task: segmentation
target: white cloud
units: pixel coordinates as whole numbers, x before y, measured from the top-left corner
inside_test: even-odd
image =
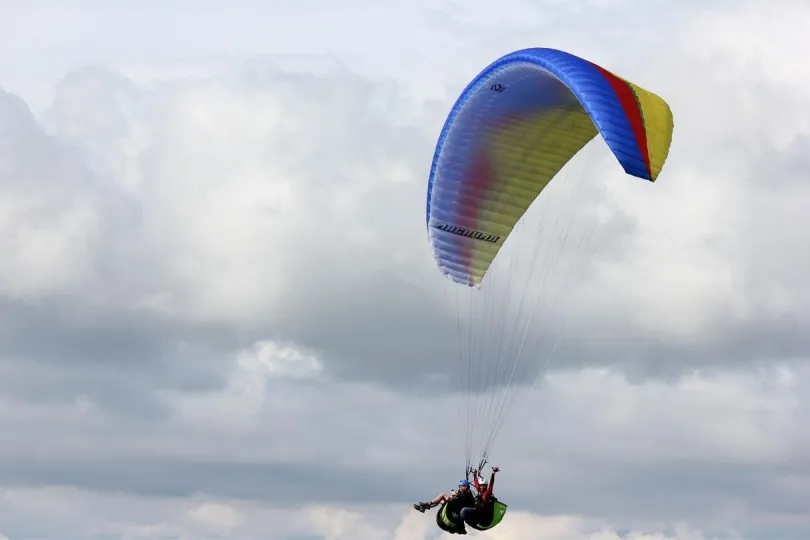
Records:
[[[589,445],[574,431],[569,432],[573,439],[556,441],[561,452],[568,447],[591,455],[636,460],[676,460],[680,459],[717,460],[729,462],[775,463],[794,455],[801,447],[795,435],[801,432],[799,404],[804,385],[796,382],[805,378],[806,372],[783,367],[757,369],[746,373],[692,374],[673,383],[650,381],[643,384],[632,384],[622,377],[604,370],[587,370],[574,374],[550,375],[544,392],[550,393],[556,403],[555,411],[546,413],[543,419],[554,424],[565,423],[579,425],[584,435],[599,445]]]
[[[322,367],[319,361],[315,358],[305,354],[291,346],[283,346],[271,341],[259,341],[252,348],[239,354],[238,362],[241,367],[256,377],[261,377],[264,373],[271,378],[278,377],[291,377],[295,378],[312,376],[321,371]]]
[[[177,83],[155,93],[145,93],[103,71],[89,70],[62,80],[49,115],[57,131],[83,147],[85,154],[119,190],[118,196],[130,209],[131,217],[111,242],[118,243],[111,254],[128,263],[119,270],[127,273],[134,265],[151,271],[134,282],[115,275],[120,284],[105,301],[123,302],[170,316],[256,325],[261,317],[281,317],[285,308],[278,305],[280,296],[295,286],[303,272],[321,274],[309,277],[327,281],[336,268],[323,262],[330,254],[361,257],[367,266],[395,264],[408,251],[405,245],[393,251],[379,227],[367,227],[369,216],[386,214],[409,230],[418,228],[418,219],[408,225],[405,211],[420,207],[417,197],[393,216],[383,201],[398,192],[418,193],[414,164],[407,161],[415,144],[428,148],[428,138],[409,140],[408,134],[417,134],[413,127],[389,127],[378,114],[405,106],[398,97],[345,73],[336,81],[309,76],[287,77],[280,73],[247,72],[235,78]],[[123,100],[123,104],[99,96],[100,85]],[[383,197],[370,207],[365,204],[369,197]],[[375,263],[371,253],[379,251],[381,258]],[[109,283],[110,276],[96,275]]]
[[[204,427],[210,425],[212,416],[218,418],[216,426],[243,432],[255,430],[268,420],[265,415],[269,412],[274,417],[278,414],[276,421],[282,422],[285,417],[294,416],[296,406],[283,397],[288,391],[294,394],[295,388],[278,391],[279,380],[290,379],[306,379],[318,376],[323,367],[318,359],[299,350],[293,346],[280,344],[270,341],[260,341],[249,349],[236,353],[232,361],[233,371],[225,388],[218,392],[199,396],[183,394],[178,395],[174,402],[178,419]]]
[[[698,11],[645,51],[646,57],[667,59],[629,68],[630,79],[661,93],[671,104],[676,119],[673,146],[663,174],[653,186],[629,181],[613,170],[604,181],[612,194],[611,203],[637,221],[637,230],[628,259],[610,264],[582,294],[588,304],[599,301],[605,314],[619,310],[647,332],[688,343],[707,339],[745,321],[754,320],[765,311],[795,314],[810,288],[810,281],[795,277],[791,269],[803,258],[802,240],[793,232],[797,217],[792,206],[807,199],[808,192],[789,177],[801,178],[801,169],[785,170],[777,164],[806,145],[810,113],[805,95],[810,87],[810,72],[795,53],[808,34],[802,30],[810,20],[805,4],[788,2],[784,11],[763,13],[759,4],[746,2],[733,11],[724,9]],[[751,274],[772,284],[768,294],[751,286]],[[791,298],[777,285],[789,275],[795,296]],[[760,267],[768,267],[771,278],[762,277]],[[634,62],[627,54],[617,62]]]
[[[118,275],[116,300],[169,316],[256,326],[262,319],[283,317],[283,295],[311,284],[301,283],[302,271],[325,283],[337,269],[322,272],[320,259],[362,260],[352,274],[393,266],[402,277],[417,272],[422,284],[433,283],[425,242],[419,240],[419,208],[423,203],[423,170],[411,156],[430,156],[430,131],[388,124],[379,115],[412,107],[402,96],[343,73],[329,79],[310,77],[287,78],[270,70],[255,68],[243,74],[181,82],[148,92],[95,69],[62,80],[49,115],[58,132],[82,145],[92,161],[114,182],[134,215],[116,235],[115,257],[125,260],[123,272],[134,266],[151,269],[136,282]],[[750,164],[739,159],[718,167],[691,158],[717,152],[744,138],[752,144],[766,136],[779,148],[779,138],[807,130],[799,122],[761,131],[768,119],[760,107],[745,107],[742,101],[760,98],[753,90],[781,89],[780,79],[740,91],[739,77],[754,76],[765,82],[767,73],[752,72],[742,62],[725,62],[721,78],[714,58],[704,52],[716,49],[712,29],[739,19],[709,11],[671,32],[680,52],[664,71],[659,65],[630,69],[636,79],[667,96],[676,112],[676,137],[668,171],[653,188],[622,178],[614,162],[598,157],[609,173],[603,184],[614,193],[610,204],[639,223],[631,260],[604,269],[599,279],[580,291],[588,304],[599,303],[608,314],[619,310],[641,330],[693,341],[706,325],[733,324],[752,315],[766,298],[751,299],[739,288],[751,264],[733,258],[748,193],[738,182]],[[64,224],[57,224],[63,248],[33,251],[32,242],[19,260],[70,253],[74,265],[82,263],[75,238],[80,233],[85,245],[92,236],[87,227],[107,224],[85,209],[84,226],[73,236]],[[367,224],[384,214],[397,232],[393,240]],[[87,273],[93,247],[87,247],[81,275],[109,282],[110,276]],[[709,74],[698,92],[688,92],[697,70]],[[429,117],[409,117],[438,126],[445,109],[438,109]],[[6,274],[34,279],[36,272],[22,273],[18,264]],[[758,125],[758,130],[729,131],[729,124]],[[775,56],[763,50],[762,64],[777,64]],[[769,27],[745,34],[752,42]],[[726,53],[743,59],[745,50],[729,49]],[[71,268],[61,259],[45,266]],[[381,197],[375,205],[365,204],[372,197]],[[748,11],[734,24],[745,24]]]
[[[119,536],[128,540],[177,538],[203,540],[218,538],[246,540],[260,536],[269,540],[286,540],[302,536],[320,538],[324,540],[434,540],[451,537],[437,528],[431,514],[420,514],[390,505],[371,505],[349,509],[318,505],[286,509],[235,500],[225,501],[161,499],[138,499],[117,495],[101,498],[91,493],[54,490],[6,491],[6,497],[16,499],[18,515],[37,515],[54,529],[61,526],[63,535],[83,535],[89,538],[99,535]],[[488,532],[487,536],[497,540],[547,540],[563,538],[574,540],[686,540],[745,539],[732,531],[722,536],[707,535],[680,523],[675,523],[665,531],[637,531],[621,532],[578,516],[547,516],[511,510],[506,520],[498,527]],[[71,510],[94,523],[89,527],[76,527],[77,520],[69,519],[66,514],[54,512],[54,504],[66,497],[72,498]],[[138,519],[125,518],[120,509],[123,505],[139,515]],[[38,513],[36,497],[42,497],[43,507]],[[0,506],[0,515],[4,515],[6,509]]]
[[[35,298],[66,292],[84,284],[92,277],[92,253],[99,238],[102,219],[100,207],[102,202],[86,185],[91,178],[80,162],[64,145],[41,132],[24,102],[15,96],[0,93],[0,131],[2,135],[0,146],[0,220],[0,249],[4,254],[0,263],[0,291],[11,297]]]
[[[244,517],[240,511],[232,505],[217,503],[204,503],[188,512],[188,516],[191,521],[215,533],[226,534],[240,526],[244,520]]]

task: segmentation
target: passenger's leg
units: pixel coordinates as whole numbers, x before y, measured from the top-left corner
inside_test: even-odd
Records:
[[[423,512],[428,509],[432,508],[449,499],[443,492],[429,502],[421,502],[414,504],[414,508],[418,511]]]
[[[464,507],[460,512],[460,516],[464,522],[471,526],[476,524],[476,511],[474,507]]]

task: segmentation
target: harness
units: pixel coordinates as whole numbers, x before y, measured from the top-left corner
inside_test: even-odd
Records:
[[[463,530],[465,523],[461,520],[458,500],[454,500],[450,503],[444,502],[436,515],[436,521],[439,528],[448,532],[453,533]],[[508,506],[493,496],[491,502],[486,504],[492,505],[492,516],[488,523],[476,523],[470,526],[476,530],[483,531],[491,529],[498,525],[502,521]],[[482,512],[479,507],[478,512]]]
[[[494,497],[490,503],[493,508],[493,514],[489,523],[476,523],[470,526],[476,530],[483,531],[493,528],[501,522],[507,509],[507,505],[501,502]]]
[[[439,528],[452,534],[459,533],[464,530],[464,524],[461,520],[460,516],[458,512],[448,508],[448,503],[445,502],[436,514],[436,522]]]
[[[457,524],[450,520],[450,519],[447,515],[448,505],[445,503],[439,513],[441,520],[447,527],[452,528],[456,528]]]

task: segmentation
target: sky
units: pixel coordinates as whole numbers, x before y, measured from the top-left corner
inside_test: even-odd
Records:
[[[560,283],[554,360],[525,379],[493,448],[491,464],[501,466],[495,493],[510,507],[501,526],[476,536],[498,540],[798,540],[810,538],[810,308],[810,257],[803,228],[810,225],[810,100],[810,5],[800,0],[781,0],[778,10],[761,1],[540,0],[458,1],[143,1],[36,1],[0,4],[0,191],[0,537],[4,540],[389,540],[442,539],[431,514],[416,513],[412,504],[453,488],[463,467],[464,426],[458,414],[455,290],[436,268],[423,227],[427,176],[440,129],[459,91],[488,63],[515,49],[550,46],[583,56],[664,97],[675,112],[675,133],[668,163],[655,185],[630,180],[601,145],[588,150],[579,210],[600,218],[587,254]],[[536,334],[531,358],[553,338]]]

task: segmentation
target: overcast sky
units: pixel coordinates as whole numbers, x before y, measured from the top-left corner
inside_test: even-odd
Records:
[[[752,1],[549,0],[453,1],[281,0],[123,1],[35,0],[0,4],[0,338],[0,540],[188,539],[293,540],[433,540],[441,537],[431,514],[417,514],[410,505],[453,487],[463,465],[458,399],[448,384],[457,343],[447,284],[432,260],[423,223],[427,176],[438,132],[457,94],[480,69],[506,52],[535,45],[563,49],[588,58],[665,97],[675,113],[675,133],[668,163],[655,185],[629,181],[602,147],[592,150],[584,205],[603,216],[590,254],[560,304],[569,326],[552,361],[537,384],[523,391],[498,438],[492,462],[502,468],[496,492],[510,507],[503,525],[482,536],[498,540],[805,540],[810,537],[810,255],[804,227],[810,227],[810,6],[804,0]]]

